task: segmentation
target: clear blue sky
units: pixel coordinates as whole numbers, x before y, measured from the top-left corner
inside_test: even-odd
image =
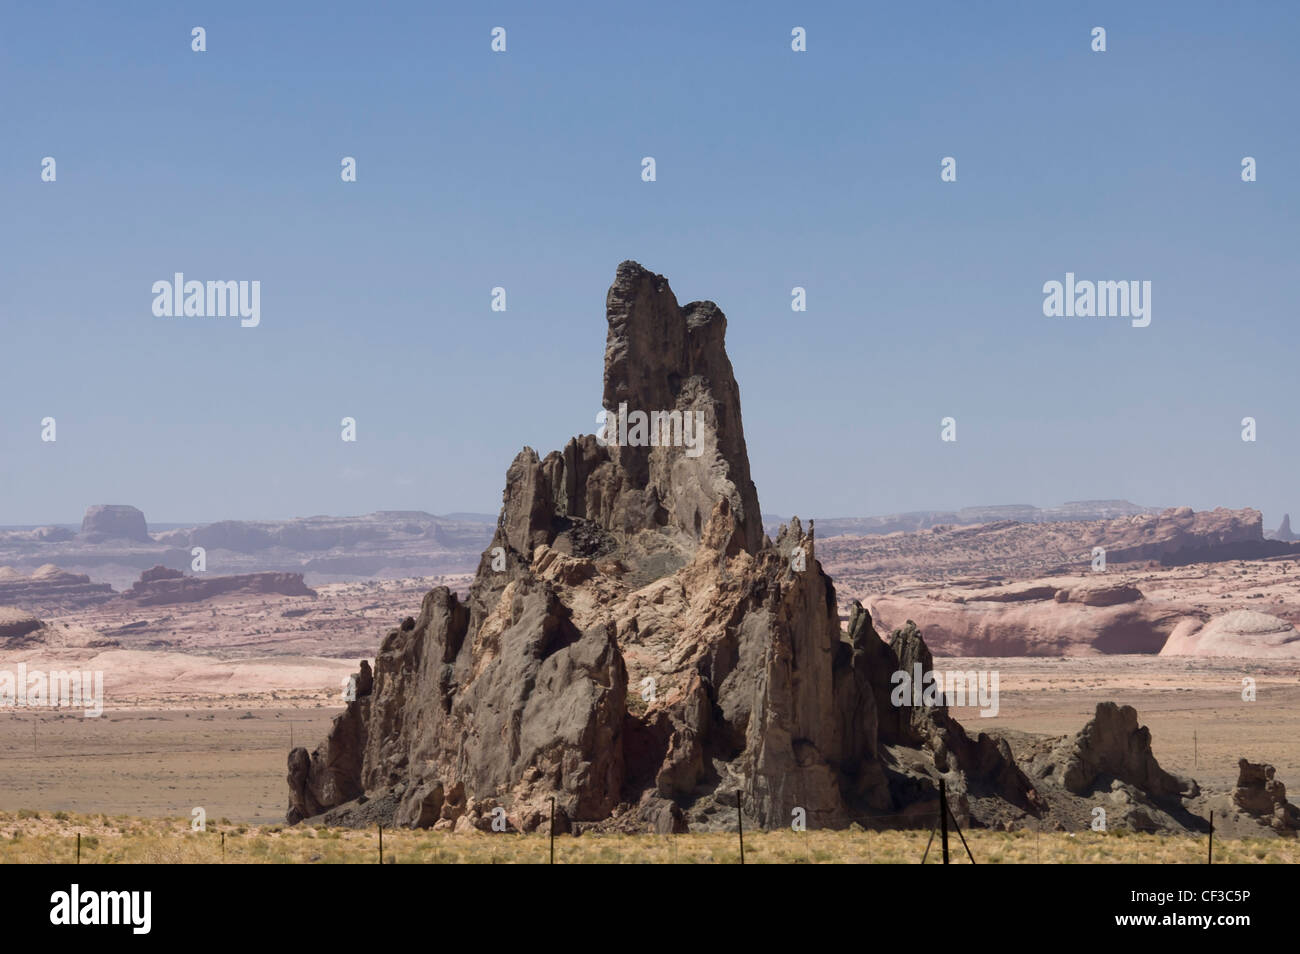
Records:
[[[0,524],[74,522],[89,503],[134,503],[156,522],[360,513],[380,509],[496,511],[507,464],[525,443],[544,453],[593,428],[601,393],[605,292],[618,262],[629,257],[668,277],[680,301],[712,298],[726,311],[754,476],[765,511],[827,517],[986,504],[1124,497],[1146,505],[1260,506],[1270,526],[1300,505],[1300,400],[1296,391],[1300,3],[619,4],[499,6],[484,16],[442,12],[462,4],[8,4],[0,18],[4,135],[0,139]],[[261,281],[262,325],[153,317],[151,284],[180,270],[192,278]],[[1151,280],[1152,323],[1043,317],[1041,285],[1070,271],[1082,278]],[[957,157],[958,182],[939,182],[941,157]],[[340,182],[341,157],[357,157],[358,183]],[[808,288],[808,312],[791,313],[792,286]],[[1259,182],[1240,181],[1241,157],[1257,158]],[[939,420],[957,418],[958,442],[941,443]],[[508,312],[489,310],[491,287],[507,288]],[[507,53],[489,50],[491,27],[507,28]],[[790,51],[791,27],[807,28],[808,52]],[[57,418],[57,443],[40,442],[40,419]],[[208,52],[190,51],[191,27],[206,27]],[[1107,28],[1108,52],[1090,51],[1090,29]],[[357,443],[339,440],[344,415],[358,419]],[[641,182],[641,157],[656,157],[658,182]],[[1239,439],[1245,415],[1258,418],[1258,442]],[[40,181],[42,157],[56,157],[57,182]]]

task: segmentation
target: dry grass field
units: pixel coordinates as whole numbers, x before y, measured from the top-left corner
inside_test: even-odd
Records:
[[[379,833],[375,830],[251,826],[210,818],[204,832],[194,832],[188,820],[22,811],[0,813],[0,863],[74,863],[77,859],[77,834],[81,834],[81,864],[159,863],[164,864],[326,863],[379,863]],[[964,832],[977,864],[1201,864],[1206,860],[1207,841],[1205,837],[1145,835],[1119,831],[1109,833],[1001,832],[982,830]],[[849,863],[918,864],[922,858],[930,834],[925,831],[817,831],[800,833],[782,830],[745,833],[745,863]],[[697,833],[676,836],[591,834],[555,837],[556,864],[735,864],[741,860],[736,833]],[[384,864],[548,864],[550,843],[545,834],[466,834],[398,829],[383,832]],[[1300,861],[1300,841],[1293,839],[1215,839],[1215,864],[1294,864]],[[970,863],[955,832],[950,841],[953,863]],[[930,847],[928,864],[940,861],[938,837]]]

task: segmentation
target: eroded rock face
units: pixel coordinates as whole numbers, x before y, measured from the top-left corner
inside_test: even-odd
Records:
[[[151,543],[144,514],[135,507],[126,505],[96,505],[88,508],[83,518],[81,533],[91,540],[99,540],[119,538]]]
[[[290,791],[290,801],[286,819],[291,824],[322,813],[328,809],[362,795],[364,790],[361,783],[362,761],[367,739],[373,681],[370,664],[363,660],[354,683],[354,699],[347,702],[345,711],[334,719],[328,738],[311,753],[301,746],[292,749],[288,758],[288,783]]]
[[[621,738],[627,677],[612,632],[597,625],[580,632],[550,583],[523,577],[506,585],[493,612],[476,627],[474,640],[467,641],[471,612],[443,587],[426,596],[420,617],[411,631],[394,630],[385,641],[376,662],[375,725],[365,752],[363,776],[367,789],[404,788],[396,823],[417,825],[428,820],[431,793],[460,787],[481,797],[510,792],[519,800],[540,803],[553,793],[566,817],[591,820],[606,817],[618,803],[623,775]]]

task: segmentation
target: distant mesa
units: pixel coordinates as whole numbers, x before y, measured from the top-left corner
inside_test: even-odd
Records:
[[[1162,650],[1160,655],[1221,656],[1233,656],[1261,658],[1300,658],[1300,632],[1289,621],[1261,612],[1243,609],[1230,611],[1214,618],[1203,626],[1190,620],[1182,624],[1175,630]]]
[[[28,610],[49,613],[72,611],[109,600],[116,594],[108,583],[92,583],[89,576],[67,572],[52,564],[44,564],[27,576],[9,566],[0,567],[0,604],[8,604]]]
[[[224,576],[196,577],[159,565],[142,572],[141,579],[122,595],[124,599],[146,606],[199,602],[219,596],[231,594],[271,594],[315,597],[317,592],[305,586],[302,573],[264,572]]]
[[[241,521],[222,521],[198,528],[189,534],[189,543],[209,549],[221,549],[244,553],[250,553],[269,548],[273,545],[274,541],[267,532],[249,523]]]
[[[126,539],[148,543],[152,541],[148,533],[146,521],[143,512],[133,506],[123,505],[96,505],[88,508],[82,522],[81,535],[89,542],[97,542],[110,539]]]
[[[818,532],[823,539],[841,535],[881,535],[899,532],[914,532],[940,526],[968,526],[1009,521],[1024,523],[1047,523],[1110,520],[1123,517],[1159,514],[1162,508],[1145,507],[1123,500],[1091,500],[1068,502],[1057,507],[1041,508],[1030,505],[992,505],[969,507],[951,511],[915,511],[868,517],[817,517]],[[763,517],[764,529],[772,534],[787,518],[765,513]]]

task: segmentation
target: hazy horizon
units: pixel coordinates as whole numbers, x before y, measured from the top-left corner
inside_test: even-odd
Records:
[[[967,510],[1028,506],[1043,510],[1051,510],[1074,504],[1121,502],[1147,508],[1170,509],[1186,505],[1178,504],[1147,504],[1115,498],[1086,498],[1081,500],[1063,501],[1051,504],[1003,503],[970,504],[954,507],[924,507],[911,510],[886,513],[827,514],[797,511],[780,513],[764,508],[761,513],[764,520],[785,519],[796,516],[805,521],[809,519],[834,520],[868,519],[924,513],[958,513]],[[209,519],[154,519],[146,506],[122,501],[100,501],[99,504],[134,506],[144,513],[150,531],[197,526],[223,521],[252,522],[279,522],[317,518],[338,519],[358,518],[376,513],[410,511],[411,508],[382,507],[362,513],[315,513],[248,517],[230,514]],[[500,507],[492,510],[471,511],[415,510],[440,519],[452,520],[459,519],[496,521]],[[79,527],[82,521],[80,517],[74,520],[56,520],[33,523],[14,523],[0,524],[0,530],[26,530],[44,526]],[[1270,515],[1262,511],[1264,531],[1275,531],[1288,510],[1270,522]]]

